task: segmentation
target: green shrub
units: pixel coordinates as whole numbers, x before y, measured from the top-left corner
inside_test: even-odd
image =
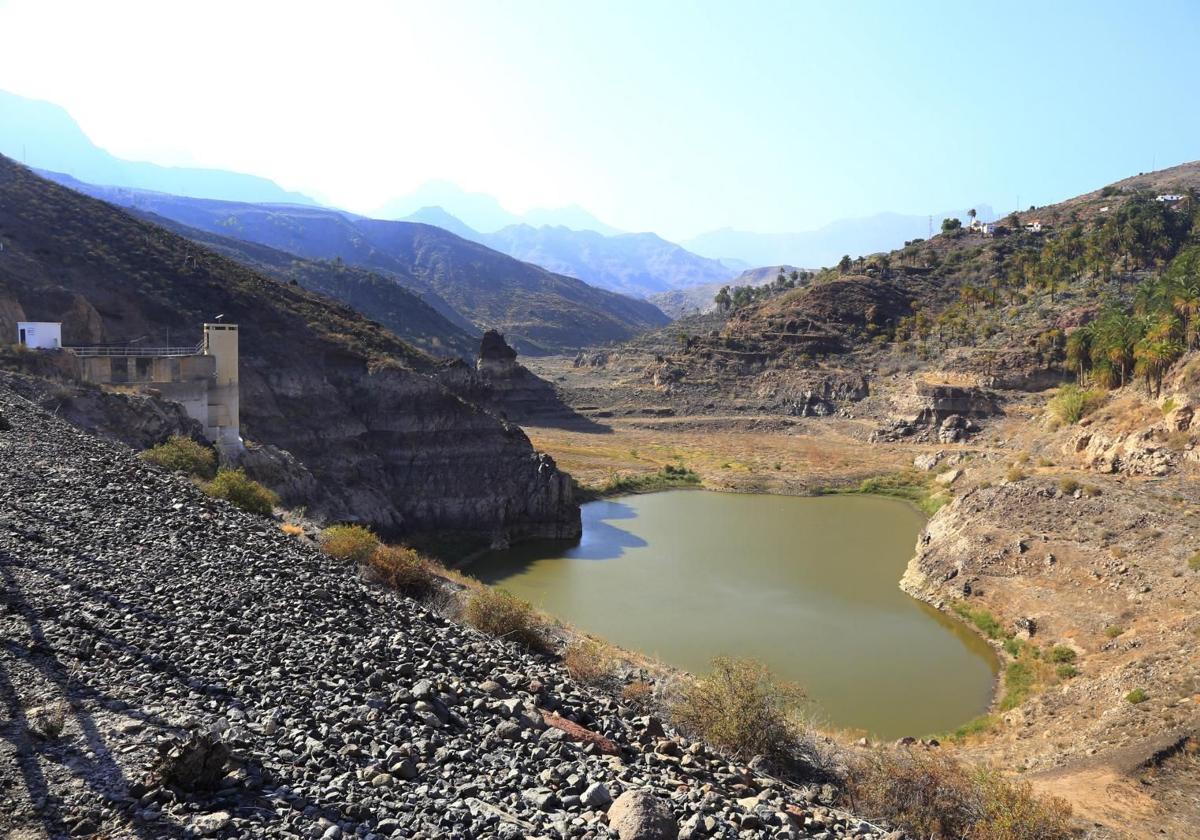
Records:
[[[367,528],[360,525],[340,524],[328,527],[323,530],[320,537],[320,543],[323,550],[332,557],[366,565],[380,546],[378,538]]]
[[[1065,495],[1072,495],[1081,488],[1079,482],[1072,478],[1066,477],[1060,479],[1058,485],[1061,492]]]
[[[1193,571],[1200,571],[1200,551],[1191,556],[1187,562],[1188,568]]]
[[[1098,487],[1090,485],[1085,485],[1082,489],[1083,496],[1087,498],[1093,498],[1102,495],[1102,490]]]
[[[612,476],[606,484],[595,488],[574,483],[574,495],[578,501],[584,502],[606,497],[652,492],[674,488],[695,486],[701,484],[701,476],[686,466],[667,464],[655,473],[643,474],[632,476]]]
[[[1125,632],[1124,628],[1118,625],[1111,625],[1106,627],[1104,633],[1107,638],[1114,639],[1120,636]]]
[[[1050,660],[1055,663],[1072,663],[1076,661],[1077,655],[1075,650],[1066,646],[1058,645],[1053,647],[1050,653]]]
[[[1057,393],[1050,401],[1048,406],[1052,414],[1060,421],[1067,424],[1074,424],[1093,411],[1103,403],[1104,396],[1101,392],[1082,389],[1075,385],[1068,384],[1060,387]]]
[[[214,498],[225,499],[245,511],[262,515],[270,515],[278,500],[276,494],[259,483],[249,478],[242,469],[221,468],[217,473],[214,479],[202,485],[203,491]]]
[[[847,784],[851,810],[885,819],[912,837],[948,840],[1065,840],[1074,836],[1069,804],[1058,798],[1037,798],[1027,782],[1010,781],[998,772],[969,769],[941,750],[900,749],[874,751],[851,766]]]
[[[956,613],[971,623],[990,638],[998,639],[1003,636],[1003,629],[1000,623],[987,609],[981,608],[973,611],[965,602],[958,602],[952,607]]]
[[[1006,481],[1013,483],[1018,482],[1026,478],[1026,474],[1020,466],[1014,464],[1007,470],[1005,477]]]
[[[216,465],[216,453],[211,449],[185,436],[173,435],[168,440],[141,453],[141,458],[146,461],[176,472],[182,472],[203,478],[213,478]]]
[[[531,604],[505,591],[488,587],[483,587],[470,593],[464,608],[464,618],[471,626],[491,636],[518,642],[532,648],[544,647],[541,625]]]
[[[729,755],[746,760],[758,754],[777,760],[785,760],[794,754],[798,735],[798,713],[804,695],[796,685],[775,681],[761,662],[720,657],[713,660],[712,669],[706,676],[687,682],[668,706],[671,719],[682,731],[708,742]]]
[[[1035,684],[1035,675],[1032,669],[1027,663],[1019,661],[1008,664],[1005,670],[1005,693],[1000,704],[1000,710],[1006,711],[1016,708],[1024,702],[1032,692]]]
[[[1061,679],[1070,679],[1078,675],[1079,672],[1075,665],[1067,664],[1062,664],[1057,667],[1056,672],[1057,676]]]
[[[1143,688],[1137,688],[1130,691],[1125,698],[1127,702],[1134,705],[1142,703],[1150,699],[1148,694]]]

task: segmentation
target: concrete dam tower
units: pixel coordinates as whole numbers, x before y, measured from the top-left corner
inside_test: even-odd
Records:
[[[61,346],[61,324],[56,322],[20,322],[18,329],[18,342],[28,347],[51,352],[60,350],[74,357],[73,369],[78,379],[98,385],[129,387],[178,403],[187,415],[203,426],[205,436],[219,452],[223,462],[235,462],[244,450],[240,429],[239,404],[239,325],[224,323],[203,324],[203,337],[198,345],[155,347],[141,346],[134,342],[121,345]]]
[[[224,456],[234,456],[242,452],[243,444],[239,431],[239,347],[238,324],[206,323],[204,327],[203,354],[215,358],[213,378],[208,389],[206,427],[206,435]]]

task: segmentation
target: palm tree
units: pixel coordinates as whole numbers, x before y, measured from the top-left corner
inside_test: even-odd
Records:
[[[1169,335],[1173,328],[1165,324],[1152,330],[1136,344],[1134,352],[1135,362],[1135,372],[1145,377],[1147,390],[1157,399],[1161,391],[1163,374],[1184,352],[1183,345]]]
[[[1067,336],[1066,343],[1066,354],[1068,367],[1076,372],[1079,386],[1084,384],[1087,370],[1091,362],[1091,354],[1094,324],[1087,324],[1076,329]]]
[[[1145,332],[1143,319],[1137,318],[1114,305],[1110,305],[1101,314],[1096,322],[1094,339],[1091,351],[1094,368],[1097,359],[1104,359],[1110,364],[1117,376],[1118,385],[1123,386],[1128,380],[1134,360],[1134,348]]]

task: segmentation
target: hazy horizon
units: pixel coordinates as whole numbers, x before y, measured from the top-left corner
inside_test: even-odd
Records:
[[[924,214],[984,201],[998,211],[1057,201],[1121,178],[1199,158],[1186,139],[1200,130],[1200,114],[1187,107],[1189,44],[1199,29],[1200,9],[1168,1],[1137,10],[1114,3],[1039,6],[1036,30],[1024,16],[981,7],[895,7],[875,2],[831,9],[820,5],[698,3],[684,15],[665,4],[610,3],[596,8],[523,2],[501,6],[470,0],[436,5],[364,1],[335,11],[313,4],[40,3],[0,0],[0,29],[19,34],[0,55],[0,89],[65,107],[95,143],[121,158],[249,172],[337,207],[368,214],[432,181],[495,197],[511,213],[576,205],[621,231],[653,231],[677,241],[722,228],[769,233],[813,230],[837,220],[883,213]],[[1104,118],[1136,101],[1141,118]]]

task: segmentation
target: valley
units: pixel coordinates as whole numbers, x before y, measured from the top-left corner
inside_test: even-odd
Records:
[[[50,181],[0,158],[0,330],[53,323],[68,349],[7,348],[0,390],[10,474],[31,458],[63,489],[75,473],[101,480],[84,454],[99,434],[114,493],[142,499],[131,534],[106,533],[119,563],[199,510],[263,550],[301,563],[285,584],[333,592],[346,633],[318,624],[303,644],[370,650],[375,670],[316,685],[324,704],[268,716],[261,697],[296,693],[296,677],[321,671],[314,654],[285,668],[279,628],[257,613],[252,628],[205,624],[196,639],[218,646],[254,633],[277,673],[259,686],[241,664],[233,677],[249,694],[226,693],[230,665],[186,654],[139,630],[129,646],[203,671],[183,684],[217,698],[222,716],[181,696],[182,717],[166,714],[143,691],[102,710],[61,676],[71,656],[102,685],[128,671],[91,661],[54,597],[29,596],[50,558],[68,557],[68,585],[99,591],[80,490],[34,494],[32,508],[11,499],[12,633],[58,623],[56,646],[10,652],[28,698],[10,700],[9,804],[48,835],[161,822],[173,834],[244,835],[261,809],[278,837],[303,823],[395,838],[409,830],[604,837],[616,819],[598,790],[652,790],[676,834],[695,838],[779,829],[779,836],[917,836],[887,796],[869,813],[857,797],[873,762],[962,762],[1071,805],[1078,829],[1098,838],[1188,836],[1196,818],[1193,772],[1199,724],[1200,462],[1193,418],[1200,405],[1199,164],[1182,165],[972,229],[948,219],[937,236],[812,272],[765,267],[757,284],[671,322],[653,306],[550,273],[426,224],[374,221],[323,208],[235,203]],[[218,479],[151,470],[128,453],[199,433],[161,389],[88,385],[77,370],[78,351],[135,354],[147,337],[191,335],[212,318],[240,325],[243,455],[221,466],[265,485],[267,518],[252,519],[203,495]],[[93,768],[83,775],[118,794],[60,802],[37,797],[30,768],[81,758],[22,721],[63,692],[88,713],[75,716],[70,737],[87,736],[97,715],[120,741],[141,731],[107,715],[137,707],[181,751],[196,717],[243,752],[210,833],[213,799],[162,781],[131,788],[132,766]],[[781,679],[807,688],[806,722],[748,746],[701,726],[686,705],[717,655],[766,661],[771,675],[744,677],[772,699]],[[328,569],[331,529],[356,526],[397,543]],[[135,591],[185,622],[154,576],[121,566]],[[243,556],[232,542],[197,524],[221,549],[201,556],[201,579]],[[406,795],[419,817],[408,820],[376,789],[438,775]],[[419,593],[398,583],[405,562],[424,571]],[[350,602],[368,604],[385,629],[370,630]],[[157,562],[189,579],[170,549]],[[482,751],[492,769],[463,769]],[[393,641],[414,626],[422,642]]]

